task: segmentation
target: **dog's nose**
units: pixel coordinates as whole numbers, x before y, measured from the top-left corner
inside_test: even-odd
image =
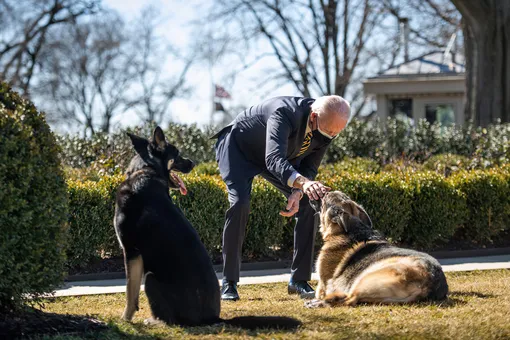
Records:
[[[194,162],[190,160],[190,171],[195,167],[195,163]]]

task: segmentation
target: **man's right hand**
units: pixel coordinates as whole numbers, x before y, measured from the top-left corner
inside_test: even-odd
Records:
[[[308,196],[310,200],[317,200],[321,198],[328,192],[332,189],[324,185],[318,181],[312,181],[303,176],[298,175],[294,183],[294,187],[304,190],[302,191]]]
[[[305,194],[307,194],[310,200],[317,200],[323,197],[325,194],[331,190],[331,188],[324,185],[321,182],[317,181],[307,181],[302,185],[302,189]]]

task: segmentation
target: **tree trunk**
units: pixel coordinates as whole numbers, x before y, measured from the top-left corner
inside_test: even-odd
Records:
[[[510,1],[490,0],[451,0],[463,16],[466,57],[466,85],[467,89],[466,118],[473,119],[474,123],[483,126],[499,121],[510,122],[510,50]]]

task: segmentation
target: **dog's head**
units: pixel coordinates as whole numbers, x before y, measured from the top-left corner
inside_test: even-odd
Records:
[[[165,178],[168,178],[169,187],[175,189],[180,189],[182,194],[186,194],[187,190],[183,182],[175,172],[188,173],[193,169],[194,165],[192,161],[181,156],[178,149],[173,145],[167,142],[162,129],[158,126],[154,131],[152,139],[150,140],[128,133],[137,154],[130,165],[131,171],[141,166],[133,166],[133,163],[140,163],[139,160],[153,168]]]
[[[320,200],[310,202],[314,210],[320,214],[320,231],[325,241],[329,236],[340,235],[346,236],[355,241],[364,241],[382,238],[377,231],[372,229],[372,222],[366,211],[358,204],[352,200],[345,194],[339,191],[333,191],[328,193]]]

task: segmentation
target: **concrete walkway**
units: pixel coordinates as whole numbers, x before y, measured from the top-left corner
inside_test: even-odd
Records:
[[[501,269],[510,269],[510,255],[501,255],[497,256],[459,258],[439,260],[445,272],[482,270]],[[66,282],[61,289],[56,290],[55,296],[71,296],[100,294],[117,293],[125,292],[125,279],[119,279],[115,280],[84,281],[70,282]],[[240,285],[280,282],[288,282],[290,277],[289,269],[272,269],[268,270],[257,270],[241,272]],[[317,274],[313,272],[312,279],[317,280]],[[221,273],[217,273],[218,279],[221,279]]]

